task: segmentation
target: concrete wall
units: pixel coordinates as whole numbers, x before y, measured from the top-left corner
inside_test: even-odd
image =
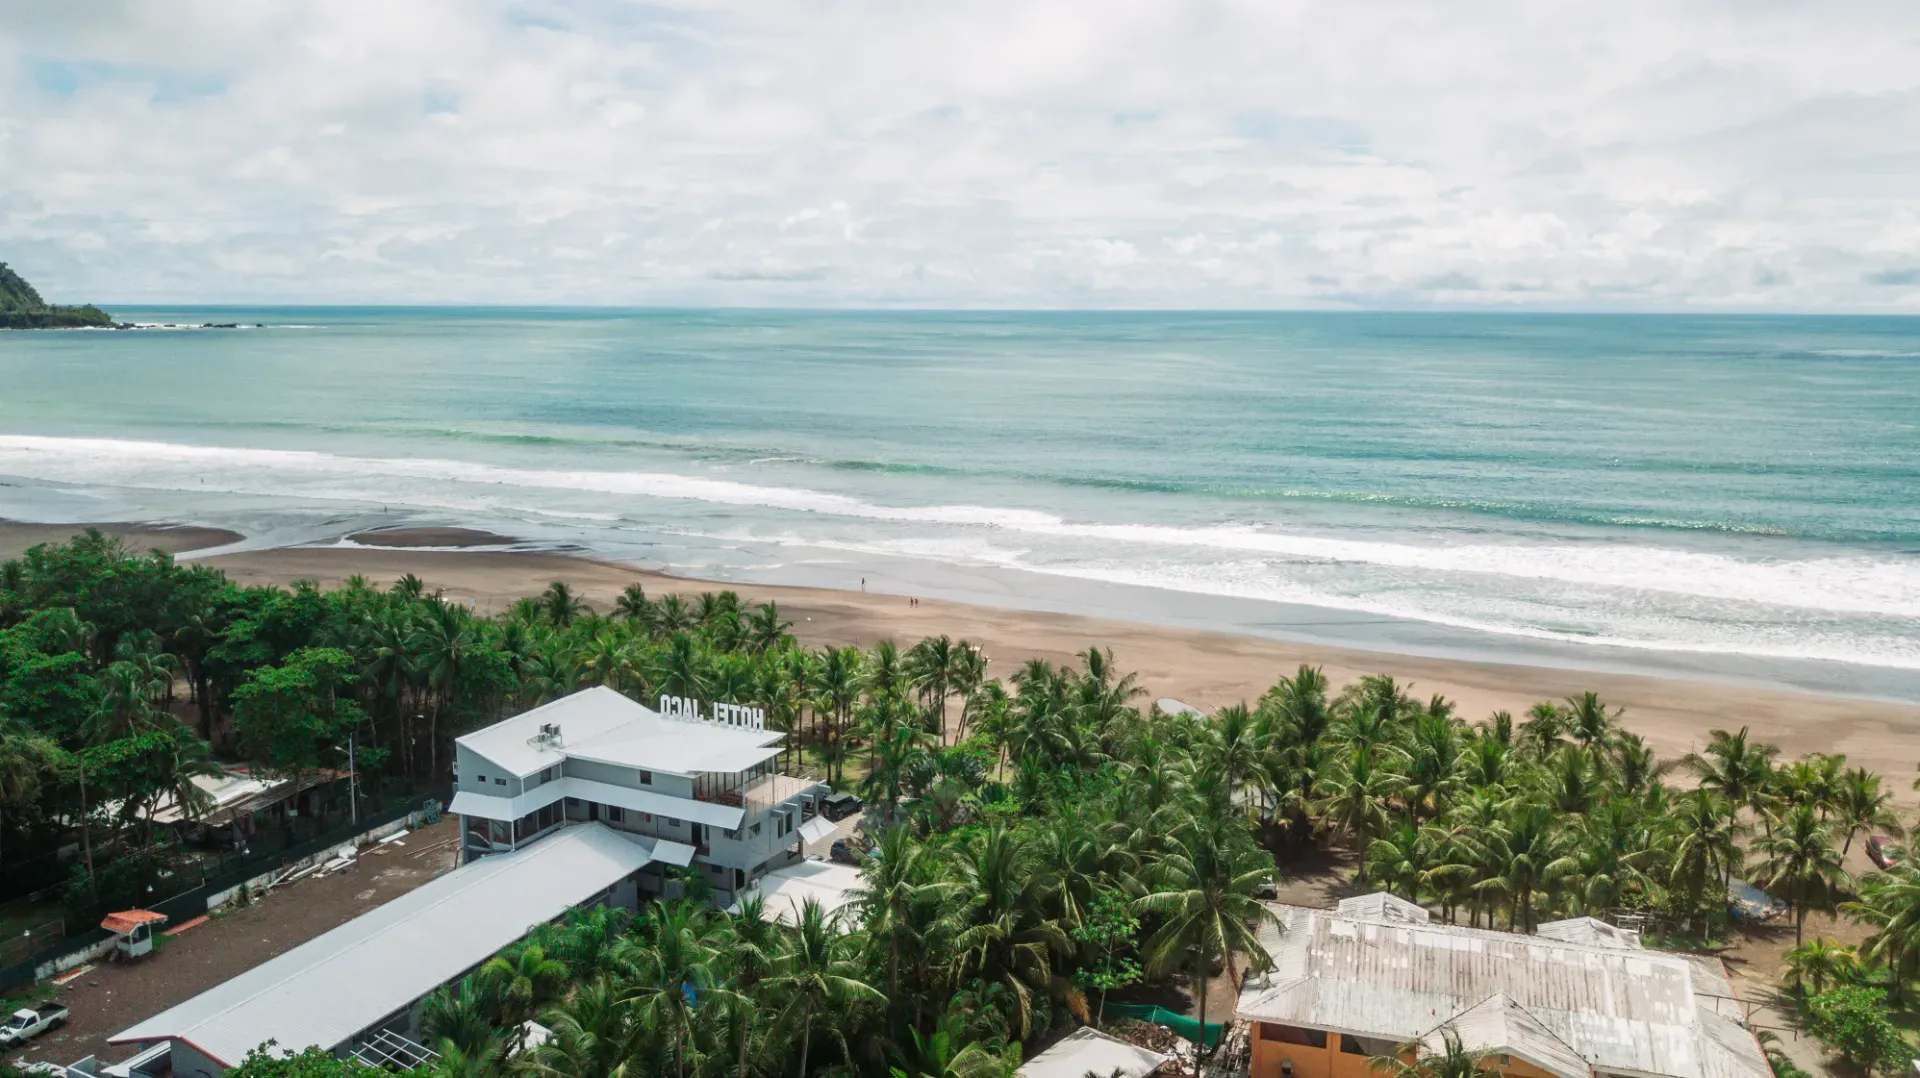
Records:
[[[646,784],[640,783],[640,769],[594,761],[569,759],[563,767],[566,775],[636,790],[648,791],[674,797],[693,799],[693,782],[690,778],[658,772],[650,772],[651,782]]]
[[[200,1051],[187,1042],[178,1039],[171,1041],[171,1060],[172,1072],[175,1078],[219,1078],[227,1072],[228,1068]],[[234,1063],[237,1067],[241,1061],[235,1059]]]
[[[1380,1072],[1372,1068],[1370,1050],[1384,1053],[1392,1043],[1390,1039],[1351,1038],[1336,1032],[1301,1031],[1325,1037],[1325,1048],[1278,1039],[1271,1035],[1287,1027],[1255,1021],[1251,1025],[1249,1078],[1282,1078],[1284,1063],[1291,1061],[1294,1078],[1379,1078]],[[1555,1078],[1546,1072],[1516,1057],[1508,1057],[1505,1063],[1495,1054],[1481,1066],[1486,1073],[1511,1078]],[[1365,1045],[1359,1054],[1342,1049],[1349,1041]]]

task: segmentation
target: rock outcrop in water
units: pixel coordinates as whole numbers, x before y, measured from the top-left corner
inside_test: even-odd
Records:
[[[109,314],[92,305],[74,306],[48,305],[29,283],[4,264],[0,262],[0,328],[13,329],[112,327],[116,324]]]

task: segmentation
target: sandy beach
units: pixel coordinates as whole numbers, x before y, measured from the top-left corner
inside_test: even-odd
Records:
[[[677,577],[567,554],[446,548],[511,543],[511,538],[459,529],[425,528],[362,533],[355,541],[380,548],[285,548],[224,554],[203,561],[245,584],[283,584],[304,578],[331,587],[358,573],[381,587],[406,573],[486,614],[564,579],[594,607],[605,610],[627,585],[639,583],[652,595],[733,588],[750,601],[775,601],[803,644],[870,644],[887,637],[904,644],[941,632],[983,646],[996,676],[1009,675],[1029,656],[1065,663],[1089,646],[1111,648],[1121,669],[1136,672],[1150,698],[1168,696],[1209,709],[1258,697],[1275,679],[1305,663],[1321,666],[1337,686],[1369,673],[1391,673],[1421,696],[1439,693],[1456,702],[1462,715],[1475,721],[1500,708],[1520,714],[1532,703],[1591,689],[1624,710],[1622,721],[1667,757],[1701,746],[1713,729],[1749,726],[1756,737],[1775,743],[1789,756],[1815,751],[1840,752],[1891,777],[1890,789],[1904,802],[1916,800],[1908,780],[1920,759],[1920,706],[1705,682],[1405,655],[1147,625],[1060,613],[1011,609],[815,588],[731,585]],[[231,543],[237,536],[217,529],[98,524],[138,547],[158,546],[176,553]],[[0,556],[12,556],[34,543],[60,539],[82,526],[7,524],[0,524]]]

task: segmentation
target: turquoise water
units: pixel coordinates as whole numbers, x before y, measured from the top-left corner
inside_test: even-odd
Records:
[[[57,519],[189,518],[233,525],[265,542],[332,541],[369,521],[462,520],[541,544],[573,544],[652,566],[743,580],[807,582],[1124,614],[1382,646],[1651,669],[1673,666],[1908,697],[1920,675],[1920,322],[1912,319],[1431,314],[1037,314],[318,309],[116,310],[132,320],[265,323],[265,328],[0,335],[0,512]]]

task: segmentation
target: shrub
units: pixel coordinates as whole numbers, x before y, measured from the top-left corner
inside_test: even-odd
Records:
[[[1881,1071],[1891,1074],[1904,1070],[1908,1065],[1912,1050],[1892,1021],[1884,992],[1878,989],[1855,985],[1842,985],[1813,996],[1807,1003],[1807,1030],[1829,1049],[1863,1072]]]

